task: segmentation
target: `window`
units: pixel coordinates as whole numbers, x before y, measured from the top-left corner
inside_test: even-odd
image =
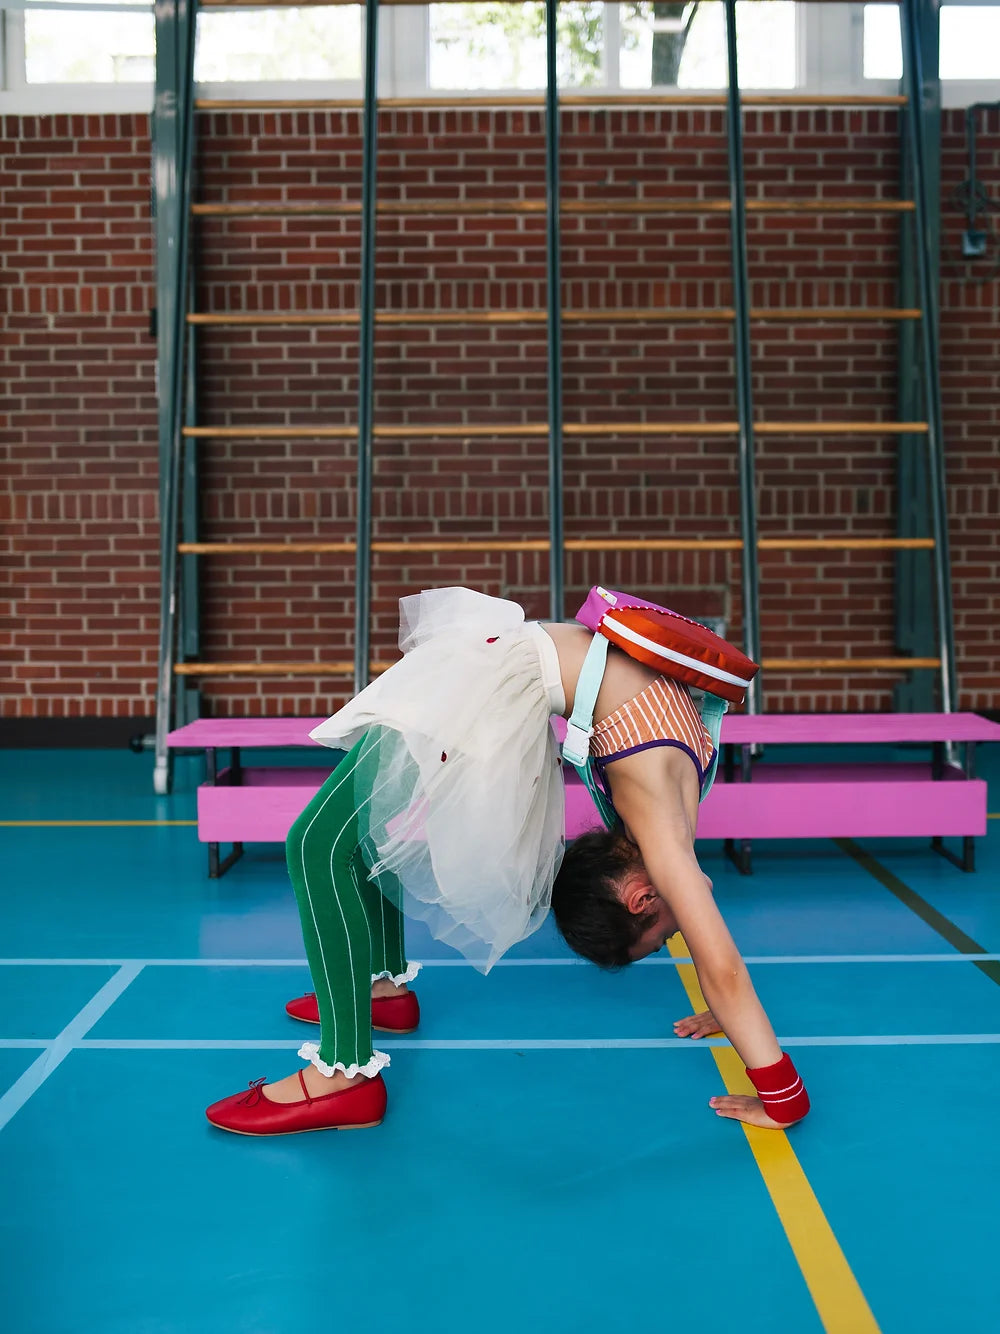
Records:
[[[155,47],[152,12],[146,0],[131,4],[128,0],[94,10],[86,6],[85,0],[76,5],[70,0],[58,5],[28,6],[24,15],[24,73],[27,84],[65,83],[150,83],[154,77]]]
[[[684,10],[675,18],[657,18],[649,0],[622,6],[620,66],[622,87],[635,89],[674,83],[682,89],[724,89],[728,82],[727,48],[724,10],[721,4],[656,5],[655,9]],[[749,88],[792,88],[796,86],[796,5],[788,0],[743,0],[736,7],[740,85]]]
[[[430,6],[429,85],[435,89],[539,89],[546,85],[545,5],[538,3],[509,4],[499,0],[495,3],[439,4]],[[559,6],[558,25],[557,76],[560,84],[581,87],[604,83],[605,5],[597,0],[572,0]]]
[[[940,9],[940,75],[943,80],[1000,80],[1000,7],[983,5],[946,5]],[[894,5],[870,4],[865,6],[863,70],[866,79],[899,79],[902,75],[901,41],[898,9]]]
[[[942,8],[940,16],[940,70],[942,79],[968,80],[1000,78],[1000,8],[949,5]]]
[[[242,10],[201,10],[198,15],[195,77],[198,82],[333,80],[360,80],[362,71],[361,6],[349,6]],[[117,83],[152,83],[155,72],[155,40],[152,8],[147,0],[111,0],[95,10],[92,0],[42,0],[27,5],[24,17],[24,70],[27,84]]]
[[[559,5],[558,79],[562,87],[600,86],[643,90],[662,85],[704,89],[725,88],[727,81],[725,18],[721,4],[689,0],[685,3],[657,3],[641,0],[619,5],[604,5],[594,0],[577,0]],[[439,4],[430,6],[430,87],[437,89],[539,89],[545,86],[546,56],[544,4],[538,3],[507,4],[497,0],[491,3]],[[741,0],[737,7],[741,83],[748,87],[790,88],[796,86],[796,4],[791,0]]]
[[[200,84],[238,81],[360,80],[363,74],[361,5],[251,10],[200,9],[197,20],[195,78]]]
[[[899,13],[896,7],[885,4],[868,4],[864,8],[863,71],[865,79],[899,80],[902,76],[902,58]]]

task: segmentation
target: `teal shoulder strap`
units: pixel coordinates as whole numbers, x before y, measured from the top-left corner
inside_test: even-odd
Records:
[[[587,788],[606,827],[612,829],[618,820],[613,807],[595,779],[589,746],[593,730],[594,709],[606,667],[609,641],[599,633],[594,635],[583,664],[576,687],[573,711],[567,725],[567,731],[562,750],[565,761],[572,765]]]
[[[589,760],[589,744],[593,731],[594,710],[606,667],[609,642],[603,635],[595,634],[590,645],[580,672],[576,687],[573,712],[568,722],[566,735],[563,745],[563,757],[577,769]]]
[[[713,747],[713,756],[703,784],[700,801],[704,801],[713,787],[718,768],[722,719],[728,709],[728,702],[713,694],[705,693],[701,702],[700,711],[702,722],[709,734]]]

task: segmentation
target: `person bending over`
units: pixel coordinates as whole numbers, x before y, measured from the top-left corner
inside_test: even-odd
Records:
[[[252,1135],[377,1126],[386,1112],[385,1055],[372,1046],[372,1029],[400,1033],[415,1029],[420,1011],[409,985],[420,967],[405,959],[403,914],[424,919],[436,937],[455,947],[483,971],[542,924],[550,908],[570,949],[604,967],[619,968],[648,956],[682,930],[710,1010],[676,1023],[675,1032],[695,1037],[721,1029],[743,1060],[759,1096],[721,1095],[710,1100],[716,1113],[762,1127],[782,1128],[806,1115],[809,1100],[789,1058],[783,1054],[694,852],[699,796],[712,758],[712,746],[687,689],[611,646],[597,701],[590,748],[620,823],[611,833],[588,834],[564,848],[565,792],[551,715],[571,716],[577,683],[592,634],[580,624],[527,623],[518,604],[465,589],[436,589],[401,600],[400,661],[311,734],[317,741],[349,751],[293,826],[286,842],[288,867],[298,906],[314,992],[288,1004],[289,1014],[320,1024],[320,1042],[303,1044],[304,1069],[270,1085],[261,1080],[207,1108],[208,1121],[219,1128]]]

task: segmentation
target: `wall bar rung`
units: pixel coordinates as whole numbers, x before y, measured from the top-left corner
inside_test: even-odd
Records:
[[[776,538],[772,539],[759,539],[757,545],[759,550],[845,550],[876,550],[931,549],[934,545],[934,538],[819,538],[809,539],[787,538]]]
[[[757,422],[754,428],[757,435],[784,435],[793,434],[816,435],[849,434],[894,434],[927,433],[927,422],[880,422],[876,421],[832,422]]]
[[[853,321],[910,320],[919,319],[923,313],[917,308],[875,307],[862,308],[848,307],[751,307],[749,313],[751,320],[768,321],[781,321],[838,320]]]
[[[761,665],[765,670],[779,672],[820,671],[865,672],[892,671],[909,671],[921,668],[936,668],[940,666],[940,658],[892,657],[877,658],[836,659],[782,658],[762,658]]]
[[[607,93],[596,92],[589,94],[561,94],[560,109],[645,108],[723,107],[726,101],[724,93]],[[498,94],[494,95],[405,97],[382,97],[378,104],[380,110],[444,110],[541,108],[545,100],[543,94]],[[744,94],[741,99],[744,106],[771,106],[844,108],[905,106],[907,98],[902,95],[813,94],[805,93],[767,93],[763,94]],[[203,111],[252,110],[271,111],[296,110],[359,110],[364,102],[357,98],[321,99],[203,98],[196,101],[196,109]]]
[[[464,200],[380,201],[375,210],[379,216],[457,216],[546,214],[545,199],[505,200]],[[587,215],[730,214],[731,202],[723,199],[608,199],[604,200],[563,200],[560,209],[564,214]],[[744,206],[749,213],[898,213],[915,211],[913,200],[827,199],[747,199]],[[337,216],[351,217],[361,214],[361,202],[343,201],[338,203],[205,203],[192,205],[191,213],[202,217]]]
[[[355,669],[354,661],[331,662],[256,663],[250,662],[189,662],[174,664],[174,673],[179,676],[320,676],[335,675],[351,677]],[[845,659],[765,658],[760,663],[765,670],[790,672],[805,671],[846,671],[850,672],[907,671],[919,668],[934,668],[940,665],[940,659],[899,657]],[[368,665],[372,674],[384,673],[393,663],[384,661],[373,661]]]
[[[343,662],[286,663],[220,662],[213,663],[199,662],[176,663],[173,670],[177,676],[220,676],[224,675],[257,676],[314,676],[337,675],[352,677],[355,671],[355,662]],[[370,669],[374,671],[385,671],[391,663],[369,663]]]
[[[543,309],[510,309],[504,310],[412,311],[379,311],[375,318],[376,326],[410,326],[501,324],[545,324],[547,316]],[[736,316],[731,307],[679,308],[654,308],[590,309],[562,309],[562,323],[598,323],[602,325],[639,322],[731,322]],[[262,327],[285,326],[356,326],[361,318],[357,312],[228,312],[187,314],[188,324],[211,327],[226,326]],[[914,320],[920,318],[921,310],[914,308],[875,307],[867,308],[839,307],[750,307],[750,319],[761,322]]]
[[[355,542],[292,541],[275,542],[195,542],[178,544],[178,553],[188,555],[352,554],[358,549]],[[376,554],[507,552],[511,553],[546,552],[552,548],[548,540],[472,540],[454,541],[373,541],[369,549]],[[565,540],[563,550],[572,552],[673,551],[741,551],[744,543],[738,538],[700,539],[608,539],[601,540]],[[933,549],[933,538],[760,538],[757,543],[758,550],[902,550]]]
[[[535,438],[548,436],[548,424],[475,423],[466,425],[408,426],[376,426],[373,431],[374,437],[388,439],[480,438]],[[736,434],[740,428],[738,422],[704,422],[640,423],[565,423],[563,435],[590,438],[622,435],[643,436],[715,436]],[[354,439],[358,429],[351,426],[326,427],[314,426],[246,426],[223,427],[202,426],[183,428],[184,437],[207,439]],[[785,422],[755,423],[754,430],[758,435],[924,434],[928,430],[926,422]]]

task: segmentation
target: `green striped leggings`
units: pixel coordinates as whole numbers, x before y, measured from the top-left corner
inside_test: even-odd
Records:
[[[292,826],[286,844],[287,863],[299,910],[307,958],[318,1001],[321,1030],[320,1044],[305,1044],[300,1053],[326,1074],[333,1074],[335,1066],[349,1073],[375,1074],[389,1058],[372,1050],[371,982],[381,976],[401,983],[416,974],[405,962],[402,914],[371,880],[361,852],[357,809],[374,780],[378,759],[378,732],[367,732],[347,755]]]

